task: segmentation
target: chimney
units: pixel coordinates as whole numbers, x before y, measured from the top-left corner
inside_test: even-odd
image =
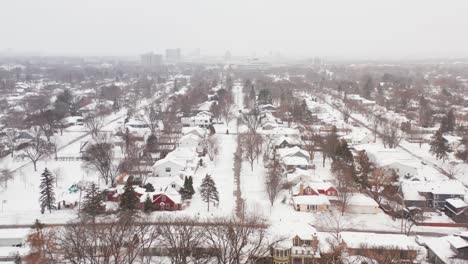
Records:
[[[300,187],[300,191],[299,195],[303,195],[304,187],[304,185],[302,181],[301,180]]]
[[[319,243],[318,238],[316,233],[315,232],[312,236],[312,249],[313,247],[314,251],[317,251],[318,249]]]

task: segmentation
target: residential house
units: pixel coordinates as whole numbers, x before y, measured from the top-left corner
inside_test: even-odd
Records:
[[[286,157],[299,157],[304,158],[308,161],[306,162],[310,162],[310,157],[309,152],[306,151],[297,146],[295,146],[291,148],[285,147],[287,148],[282,148],[277,150],[276,153],[279,158],[282,159]]]
[[[348,203],[346,210],[348,213],[361,214],[376,214],[380,212],[379,206],[375,200],[363,194],[359,193],[355,193],[349,198]]]
[[[178,176],[181,170],[182,172],[185,168],[185,164],[179,161],[169,158],[163,158],[165,159],[158,160],[152,167],[152,176],[157,177],[169,177]]]
[[[210,126],[212,122],[212,117],[210,113],[205,112],[201,112],[193,116],[186,117],[182,117],[181,120],[183,127],[197,127],[206,128]]]
[[[179,140],[179,147],[186,148],[198,148],[200,145],[201,138],[200,137],[193,134],[189,134],[182,136]]]
[[[275,140],[274,140],[273,144],[276,149],[283,148],[291,148],[295,146],[301,146],[301,144],[300,140],[296,137],[292,137],[280,136],[280,137]]]
[[[377,259],[384,254],[401,258],[401,262],[397,263],[421,263],[424,253],[424,249],[416,243],[414,237],[398,234],[382,234],[372,233],[350,232],[341,232],[340,235],[341,243],[348,255],[363,255]]]
[[[201,138],[205,137],[206,133],[206,129],[198,127],[183,127],[182,130],[182,134],[185,135],[192,134],[197,136]]]
[[[452,198],[458,198],[464,201],[464,197],[466,190],[462,183],[457,180],[443,180],[436,182],[427,182],[421,185],[420,193],[425,196],[427,201],[427,205],[430,207],[442,209],[445,207],[445,200]]]
[[[182,200],[181,195],[177,192],[170,192],[166,191],[162,192],[154,191],[156,192],[146,193],[142,196],[140,198],[139,208],[143,209],[144,203],[148,196],[152,200],[153,206],[156,211],[175,211],[182,210]]]
[[[425,246],[428,250],[427,256],[430,263],[439,264],[459,264],[468,262],[468,232],[461,232],[459,234],[441,237],[429,237],[422,239],[421,243]]]
[[[446,215],[452,218],[455,222],[464,223],[468,223],[468,204],[462,200],[458,198],[451,198],[446,200],[444,210]]]
[[[319,239],[316,231],[314,227],[310,225],[297,224],[295,225],[288,225],[288,227],[279,226],[273,226],[276,232],[280,230],[282,236],[289,237],[289,238],[279,243],[272,246],[271,250],[271,254],[274,264],[305,264],[314,263],[314,259],[320,258]]]
[[[320,194],[318,190],[317,190],[312,187],[310,182],[305,183],[301,182],[292,188],[292,193],[293,197],[291,198],[294,207],[296,211],[312,212],[316,212],[327,211],[330,207],[330,203],[326,195]]]
[[[282,166],[283,164],[283,171],[289,172],[295,169],[300,169],[305,170],[309,169],[310,165],[306,158],[302,157],[290,156],[292,157],[284,157],[281,161]]]

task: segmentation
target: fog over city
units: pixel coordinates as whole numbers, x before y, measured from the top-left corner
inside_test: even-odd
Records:
[[[465,32],[468,27],[468,2],[462,0],[448,1],[420,0],[408,1],[404,0],[382,1],[365,0],[347,1],[313,1],[309,0],[279,1],[275,0],[239,1],[190,0],[152,1],[91,0],[77,1],[47,0],[3,0],[0,4],[1,15],[0,20],[0,51],[29,52],[41,54],[108,55],[132,55],[148,51],[162,52],[166,47],[179,47],[186,51],[200,49],[202,54],[221,54],[228,50],[237,55],[260,55],[271,52],[289,56],[322,56],[352,58],[399,58],[452,57],[467,56],[468,36]]]

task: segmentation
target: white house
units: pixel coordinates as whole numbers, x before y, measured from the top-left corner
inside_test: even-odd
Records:
[[[186,148],[195,148],[199,147],[201,138],[193,134],[189,134],[182,136],[179,140],[179,147]]]
[[[201,138],[203,138],[206,134],[206,129],[198,127],[183,127],[182,129],[182,133],[185,135],[192,134],[197,136]]]
[[[362,214],[376,214],[380,212],[379,205],[371,198],[363,194],[358,193],[354,193],[349,199],[348,204],[346,211],[349,213]]]
[[[310,212],[320,212],[329,210],[330,206],[330,203],[327,197],[322,195],[300,195],[298,196],[293,196],[292,198],[292,202],[294,207],[297,211]]]
[[[207,128],[211,123],[212,118],[210,114],[206,112],[201,112],[197,114],[198,115],[187,117],[183,117],[181,118],[181,122],[184,127],[198,127]]]
[[[297,168],[304,170],[306,170],[308,169],[310,164],[309,163],[306,158],[302,157],[290,156],[292,157],[287,156],[289,157],[284,157],[282,160],[283,168],[284,166],[284,171],[290,171]]]
[[[310,156],[308,152],[304,150],[297,146],[295,146],[291,148],[286,148],[278,149],[276,153],[282,159],[286,157],[301,157],[306,159],[308,163],[309,161],[310,163]]]
[[[197,160],[198,154],[195,147],[187,147],[185,148],[177,148],[166,155],[166,158],[176,161],[184,165],[185,168],[193,170],[196,168],[197,163],[198,159]]]
[[[153,176],[156,177],[169,177],[178,176],[180,171],[183,171],[185,168],[185,164],[179,161],[174,160],[170,158],[165,158],[158,161],[152,166]]]

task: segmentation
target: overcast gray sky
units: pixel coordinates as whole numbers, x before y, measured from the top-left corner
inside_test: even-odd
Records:
[[[421,57],[468,56],[468,0],[341,0],[316,1],[312,0],[230,0],[127,0],[0,0],[0,51],[10,48],[16,51],[37,51],[49,54],[83,54],[102,55],[137,54],[148,51],[162,52],[166,47],[181,47],[184,52],[200,47],[202,54],[219,53],[229,50],[235,55],[260,54],[271,51],[290,55],[362,57],[398,57],[417,56]]]

